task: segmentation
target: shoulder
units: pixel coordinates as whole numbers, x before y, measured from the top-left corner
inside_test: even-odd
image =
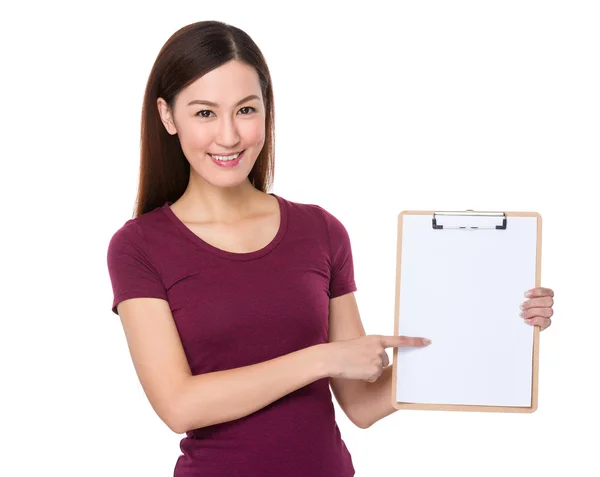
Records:
[[[126,262],[139,260],[147,255],[143,235],[136,218],[128,220],[119,228],[113,233],[109,241],[107,249],[107,259],[109,271],[123,265]]]
[[[312,203],[303,203],[286,200],[290,214],[294,220],[300,222],[307,227],[311,226],[322,229],[331,239],[332,237],[347,236],[347,230],[339,218],[333,213],[326,208],[320,205]]]
[[[153,234],[156,229],[164,233],[164,215],[160,207],[156,209],[134,218],[126,220],[124,224],[114,231],[109,242],[109,247],[112,246],[128,244],[141,246]]]
[[[332,213],[322,206],[314,203],[303,203],[284,199],[287,204],[291,214],[297,217],[324,223],[328,225],[333,222],[339,222],[337,218]]]
[[[141,255],[148,255],[148,236],[151,236],[155,228],[155,224],[159,218],[159,209],[128,220],[114,232],[110,238],[108,246],[108,253],[109,257],[119,255],[123,253]]]
[[[122,280],[128,277],[139,277],[141,273],[151,272],[154,276],[159,274],[159,269],[156,265],[156,256],[151,252],[152,248],[149,244],[144,228],[144,224],[140,217],[128,220],[114,232],[109,241],[106,253],[106,257],[109,271],[114,280]]]
[[[141,232],[137,219],[129,219],[119,228],[113,233],[110,239],[109,243],[109,247],[117,244],[130,243],[134,243],[138,242],[142,239]]]

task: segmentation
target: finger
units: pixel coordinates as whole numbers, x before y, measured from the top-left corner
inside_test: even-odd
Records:
[[[553,306],[554,302],[553,298],[549,296],[544,296],[546,297],[534,298],[527,300],[520,305],[521,309],[525,309],[537,307],[547,307],[551,308]]]
[[[537,307],[535,308],[524,309],[519,315],[523,318],[530,318],[539,317],[548,318],[552,317],[554,313],[552,308],[545,308]]]
[[[540,325],[540,331],[543,331],[551,325],[552,321],[549,317],[548,319],[544,319],[542,325]]]
[[[548,296],[553,297],[554,295],[554,291],[548,288],[538,287],[537,288],[531,289],[525,292],[525,296],[529,298],[536,297]]]
[[[533,326],[538,325],[536,326],[540,326],[540,331],[544,330],[550,326],[552,322],[550,318],[536,317],[535,318],[527,319],[524,320],[526,324]]]
[[[419,337],[395,336],[381,336],[381,343],[384,348],[393,347],[405,347],[403,346],[411,347],[426,346],[430,344],[432,341],[425,338]]]

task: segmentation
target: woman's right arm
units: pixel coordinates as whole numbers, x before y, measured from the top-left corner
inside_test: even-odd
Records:
[[[141,384],[154,410],[170,429],[177,433],[238,419],[257,411],[284,396],[315,381],[329,376],[324,348],[325,344],[308,347],[261,363],[229,370],[213,372],[194,376],[191,372],[167,301],[155,298],[136,298],[123,301],[117,306],[134,366]]]

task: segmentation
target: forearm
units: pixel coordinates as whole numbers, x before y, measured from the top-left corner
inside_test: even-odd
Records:
[[[379,420],[387,416],[392,414],[398,410],[392,406],[391,402],[392,396],[392,373],[393,367],[390,365],[383,369],[381,376],[374,383],[363,382],[364,385],[358,388],[353,400],[353,413],[355,417],[355,421],[362,423],[361,427],[365,428],[369,427]]]
[[[315,345],[271,360],[244,367],[192,376],[186,379],[182,385],[173,406],[174,421],[178,430],[182,433],[186,431],[241,418],[259,410],[280,398],[319,379],[327,377],[321,345]]]

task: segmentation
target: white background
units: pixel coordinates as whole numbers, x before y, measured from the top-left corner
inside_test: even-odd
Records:
[[[598,293],[600,70],[600,7],[595,1],[425,1],[411,2],[249,2],[53,2],[3,3],[0,13],[2,121],[0,148],[3,200],[2,225],[1,416],[0,474],[10,476],[171,476],[182,436],[170,432],[150,407],[133,368],[119,318],[110,311],[112,294],[106,263],[107,244],[112,234],[132,216],[139,163],[139,122],[145,82],[160,47],[180,27],[201,20],[222,20],[245,30],[262,49],[273,75],[276,110],[276,179],[272,191],[292,201],[319,204],[338,217],[349,231],[354,252],[358,305],[368,334],[393,334],[397,214],[404,209],[537,211],[543,216],[542,284],[556,291],[553,325],[541,335],[538,411],[530,414],[399,411],[365,430],[354,427],[336,405],[338,423],[360,477],[380,475],[433,475],[490,476],[546,474],[598,475],[597,432],[600,423],[598,373]]]

